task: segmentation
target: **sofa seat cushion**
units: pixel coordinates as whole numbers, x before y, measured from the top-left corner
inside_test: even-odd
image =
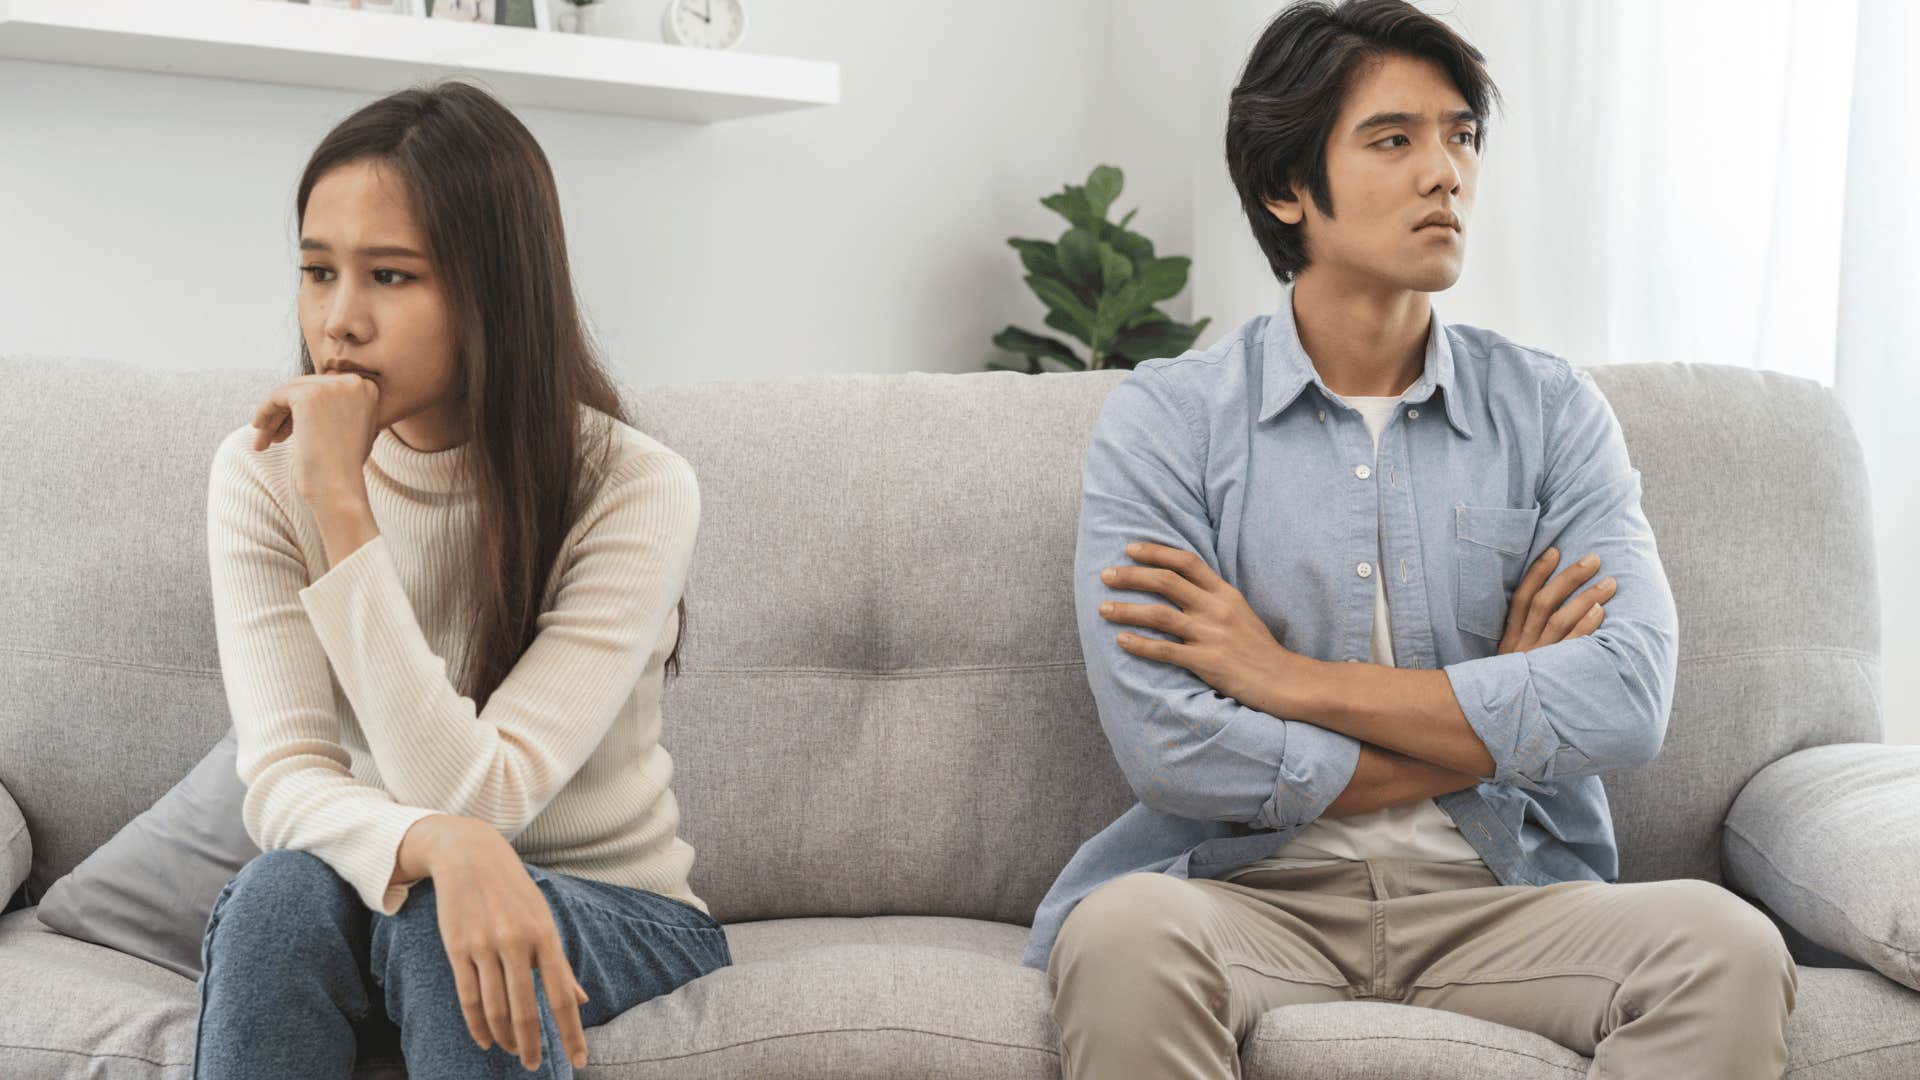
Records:
[[[727,925],[734,963],[666,996],[639,1005],[590,1034],[590,1075],[599,1063],[621,1078],[779,1076],[784,1078],[943,1077],[1058,1077],[1057,1041],[1045,975],[1018,964],[1028,931],[1022,926],[957,918],[882,916],[769,920]]]
[[[1057,1043],[1044,974],[1018,965],[1026,928],[963,918],[890,917],[773,920],[728,925],[735,964],[588,1031],[590,1063],[581,1080],[774,1075],[785,1077],[1058,1077]],[[48,930],[29,907],[0,918],[0,1072],[11,1080],[49,1080],[84,1075],[142,1080],[187,1080],[198,999],[194,983],[159,966]],[[1369,1001],[1283,1007],[1267,1013],[1242,1050],[1248,1080],[1310,1075],[1328,1080],[1583,1077],[1588,1060],[1541,1037],[1457,1014]],[[1864,969],[1801,967],[1796,1005],[1789,1024],[1789,1080],[1862,1080],[1920,1076],[1920,993]],[[399,1064],[374,1056],[357,1066],[354,1080],[405,1080]]]

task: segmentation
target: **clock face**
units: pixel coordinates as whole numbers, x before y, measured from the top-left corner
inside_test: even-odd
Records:
[[[719,49],[730,48],[742,39],[745,29],[745,15],[741,0],[670,0],[666,15],[672,38],[685,45]]]

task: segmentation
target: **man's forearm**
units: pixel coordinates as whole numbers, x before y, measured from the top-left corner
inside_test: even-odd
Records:
[[[1325,818],[1341,818],[1474,787],[1479,783],[1477,777],[1458,772],[1362,741],[1354,774],[1347,787],[1320,815]]]
[[[1494,775],[1495,764],[1483,741],[1471,728],[1457,701],[1445,670],[1403,669],[1368,663],[1322,661],[1294,654],[1295,663],[1274,677],[1269,701],[1255,706],[1275,716],[1305,721],[1446,769],[1476,778]]]

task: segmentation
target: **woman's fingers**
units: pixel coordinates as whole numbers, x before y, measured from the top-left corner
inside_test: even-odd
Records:
[[[571,971],[556,931],[549,936],[541,952],[540,967],[550,1010],[555,1019],[560,1045],[577,1069],[585,1063],[586,1044],[577,1006],[585,997]]]
[[[274,411],[262,418],[257,415],[254,425],[258,430],[253,448],[256,452],[274,444],[291,434],[293,418],[291,412],[281,411]]]
[[[541,1022],[531,968],[531,955],[503,952],[500,958],[506,977],[506,986],[512,1015],[511,1022],[515,1038],[515,1053],[520,1057],[525,1068],[530,1071],[538,1068],[541,1060]]]
[[[482,1008],[489,1032],[494,1042],[510,1053],[516,1053],[510,1001],[498,954],[489,951],[474,954],[473,963],[479,974],[483,1003]]]
[[[481,983],[472,961],[464,956],[450,956],[451,966],[455,976],[457,996],[471,1036],[482,1050],[490,1049],[494,1042],[484,1009],[484,999]]]

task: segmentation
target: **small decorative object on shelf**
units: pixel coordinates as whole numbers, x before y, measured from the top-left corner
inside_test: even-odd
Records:
[[[723,50],[734,48],[743,40],[746,30],[746,16],[743,0],[668,0],[662,19],[662,37],[665,43]]]
[[[480,23],[495,23],[496,0],[424,0],[427,18]]]
[[[596,15],[595,0],[559,0],[556,6],[557,28],[560,32],[587,34],[596,34]]]
[[[399,14],[413,14],[413,5],[419,0],[299,0],[299,2],[308,2],[311,7],[357,10],[378,13]]]

